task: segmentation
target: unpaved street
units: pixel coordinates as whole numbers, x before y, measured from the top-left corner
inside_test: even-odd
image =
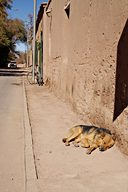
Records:
[[[34,160],[33,156],[31,132],[27,110],[25,90],[24,87],[24,75],[27,73],[21,69],[12,70],[6,69],[7,70],[0,69],[0,99],[1,103],[0,108],[0,192],[36,192],[36,188],[35,181],[36,180]]]
[[[25,175],[24,154],[24,139],[23,118],[23,94],[22,81],[21,77],[9,76],[0,76],[0,191],[3,192],[24,192],[25,190]]]

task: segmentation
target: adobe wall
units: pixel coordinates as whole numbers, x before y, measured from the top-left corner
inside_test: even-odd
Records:
[[[79,0],[71,1],[69,19],[64,10],[66,0],[52,0],[48,8],[49,10],[53,9],[48,14],[44,13],[44,31],[43,35],[44,41],[44,72],[49,81],[49,85],[55,93],[57,95],[71,103],[73,108],[85,122],[97,125],[97,126],[109,128],[117,133],[121,149],[126,153],[128,153],[128,148],[124,146],[128,145],[128,131],[127,120],[128,111],[127,107],[128,103],[128,49],[128,28],[127,21],[128,5],[127,0],[116,0],[118,1],[110,0]]]

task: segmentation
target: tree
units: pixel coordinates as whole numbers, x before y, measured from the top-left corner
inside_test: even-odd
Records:
[[[8,59],[10,59],[9,55],[13,55],[13,52],[15,55],[15,49],[17,41],[26,42],[26,35],[27,37],[25,26],[23,21],[19,19],[10,19],[8,18],[7,9],[9,9],[11,8],[12,0],[0,0],[0,59],[0,66],[5,65],[7,63]],[[11,54],[8,53],[12,52],[11,53]]]
[[[22,64],[26,63],[26,53],[24,52],[19,52],[19,59],[18,57],[16,61],[18,61],[16,62]]]
[[[18,41],[25,42],[26,42],[26,35],[27,37],[25,26],[23,21],[16,18],[17,19],[8,19],[8,20],[6,24],[7,35],[8,37],[11,41],[10,45],[10,49],[13,51],[15,50],[15,46]]]
[[[33,33],[33,16],[34,15],[30,14],[28,15],[28,19],[26,23],[27,37],[27,43],[30,47],[32,45]]]
[[[0,18],[3,17],[7,17],[8,13],[7,15],[7,9],[11,9],[12,1],[13,0],[0,0]]]
[[[0,47],[4,46],[9,45],[10,42],[6,34],[6,29],[7,15],[8,17],[7,13],[7,9],[10,9],[11,7],[11,5],[12,1],[10,0],[0,0]]]

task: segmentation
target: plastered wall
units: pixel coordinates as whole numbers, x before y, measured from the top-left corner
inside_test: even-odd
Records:
[[[127,0],[71,0],[69,14],[67,15],[64,8],[68,0],[52,0],[48,8],[48,11],[44,13],[43,21],[44,62],[44,76],[48,79],[49,85],[56,95],[59,96],[67,101],[86,123],[90,123],[102,127],[108,128],[117,133],[117,142],[123,152],[128,154],[127,144],[128,146],[128,112],[127,108],[128,102],[128,37],[128,26],[127,22],[128,10],[128,4]]]

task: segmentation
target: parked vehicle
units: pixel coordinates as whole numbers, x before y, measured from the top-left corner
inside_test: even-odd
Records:
[[[16,61],[10,61],[8,64],[8,68],[17,68],[17,64]]]

